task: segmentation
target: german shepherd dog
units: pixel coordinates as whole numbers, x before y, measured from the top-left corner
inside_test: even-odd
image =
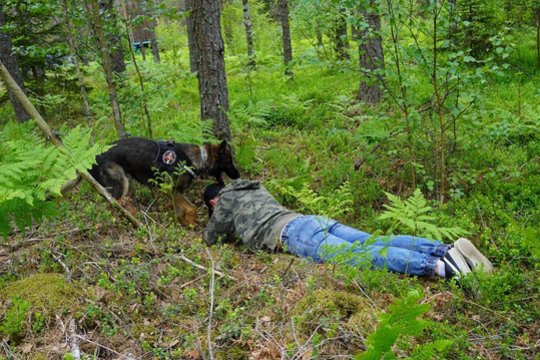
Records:
[[[219,144],[206,143],[200,146],[192,144],[178,143],[171,141],[156,141],[144,138],[134,137],[116,141],[110,149],[96,157],[96,163],[89,172],[98,182],[108,190],[115,199],[120,199],[131,196],[133,191],[133,179],[142,184],[149,185],[150,178],[159,181],[156,177],[157,173],[166,172],[172,176],[174,182],[175,198],[173,204],[180,223],[185,225],[194,224],[196,219],[196,208],[181,194],[195,178],[213,176],[219,183],[223,184],[222,172],[226,174],[232,179],[238,179],[240,175],[234,164],[232,148],[229,143],[223,141]]]

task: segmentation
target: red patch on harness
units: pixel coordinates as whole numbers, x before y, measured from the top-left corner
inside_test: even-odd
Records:
[[[177,157],[176,153],[172,150],[168,150],[162,154],[162,162],[166,165],[171,165],[175,163],[177,158]]]

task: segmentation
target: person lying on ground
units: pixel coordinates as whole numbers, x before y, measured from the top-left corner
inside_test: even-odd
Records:
[[[299,257],[309,258],[317,262],[331,261],[337,253],[328,249],[337,249],[339,253],[347,251],[359,255],[356,264],[361,264],[360,255],[368,253],[370,266],[374,268],[385,268],[398,273],[419,276],[432,276],[436,275],[447,278],[458,277],[476,268],[488,273],[493,272],[493,265],[468,239],[460,238],[452,245],[424,238],[406,235],[379,237],[372,239],[370,234],[321,216],[298,214],[280,205],[260,182],[243,179],[236,179],[226,186],[219,184],[212,184],[206,187],[202,198],[209,210],[209,220],[204,232],[204,240],[210,246],[216,243],[219,239],[237,235],[249,249],[255,251],[266,249],[272,251],[283,249]]]

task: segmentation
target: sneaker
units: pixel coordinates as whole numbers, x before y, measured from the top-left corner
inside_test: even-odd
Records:
[[[443,256],[442,260],[445,264],[446,279],[454,278],[458,278],[462,275],[469,273],[471,270],[467,263],[465,259],[461,254],[456,248],[452,248]]]
[[[458,250],[463,256],[470,267],[474,269],[479,269],[486,273],[493,273],[494,268],[491,262],[474,246],[470,240],[463,238],[459,238],[454,244],[454,248]]]

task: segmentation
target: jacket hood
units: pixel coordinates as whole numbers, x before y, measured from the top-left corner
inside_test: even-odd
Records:
[[[220,191],[220,195],[230,191],[247,190],[255,190],[260,188],[261,187],[261,183],[259,181],[255,180],[251,180],[243,179],[240,178],[233,181]]]

